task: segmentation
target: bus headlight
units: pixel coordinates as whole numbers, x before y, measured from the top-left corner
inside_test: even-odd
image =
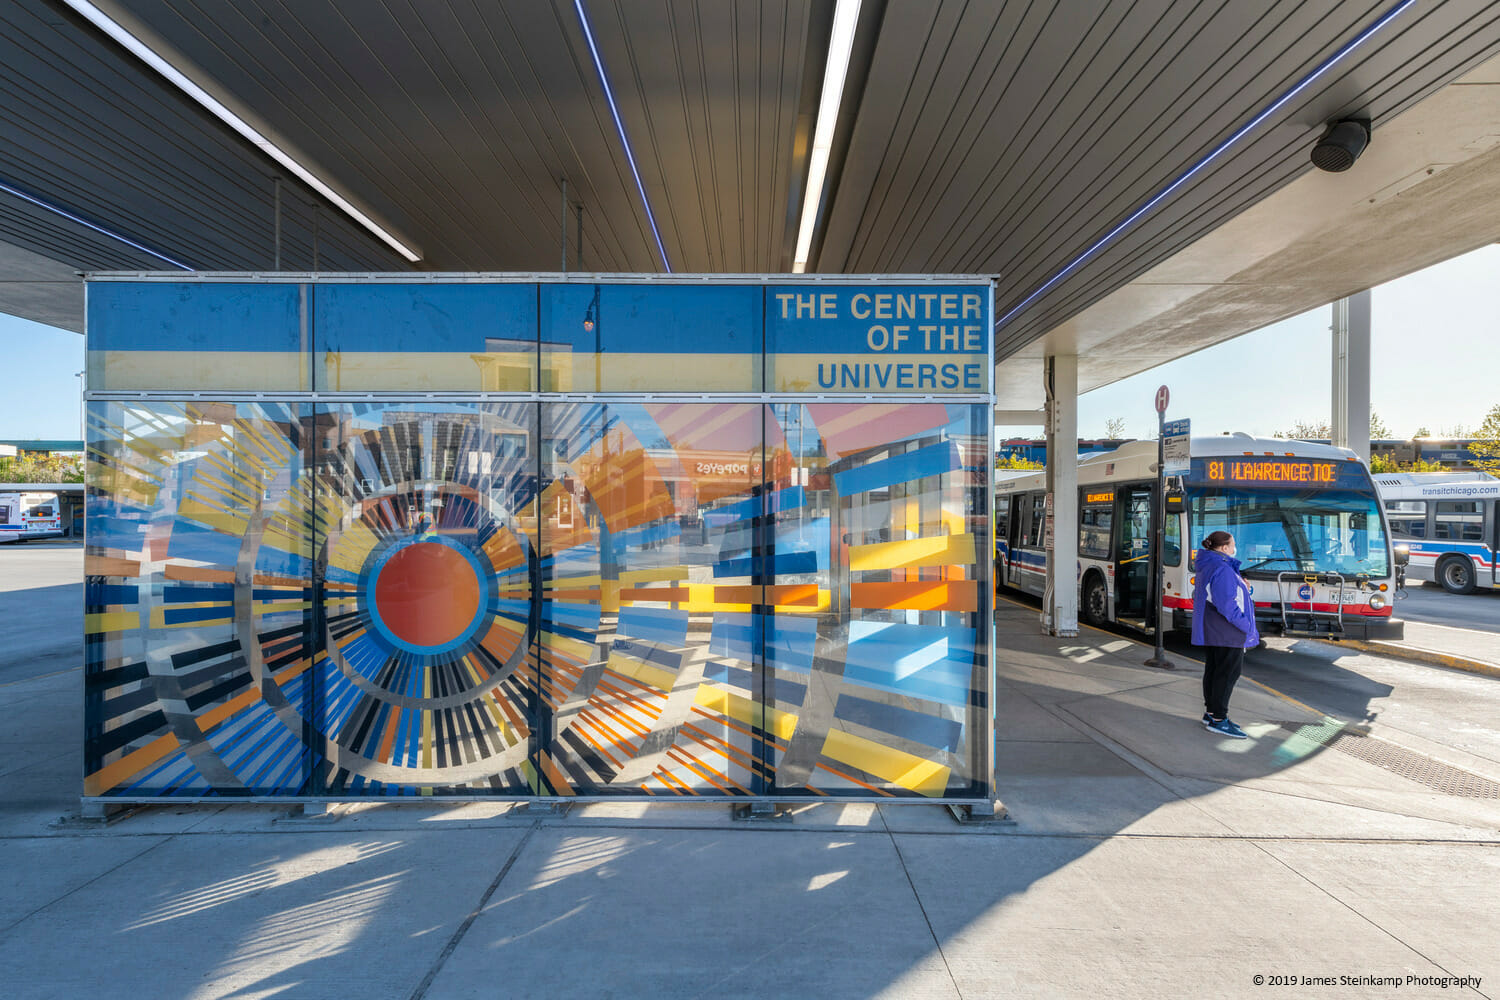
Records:
[[[1386,599],[1378,593],[1371,596],[1368,603],[1371,608],[1378,611],[1386,606]]]

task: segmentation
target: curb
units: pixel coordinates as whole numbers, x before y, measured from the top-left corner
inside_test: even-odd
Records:
[[[1325,645],[1358,650],[1441,667],[1500,678],[1500,666],[1455,655],[1392,642],[1346,639],[1337,641],[1318,640]]]

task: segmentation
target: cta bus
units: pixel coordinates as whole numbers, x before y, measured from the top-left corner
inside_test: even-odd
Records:
[[[1190,439],[1190,472],[1170,481],[1165,508],[1157,488],[1155,441],[1139,441],[1079,460],[1078,473],[1080,618],[1091,624],[1118,623],[1149,631],[1160,623],[1171,630],[1191,628],[1194,555],[1208,533],[1222,529],[1234,534],[1242,573],[1252,587],[1261,634],[1339,638],[1401,639],[1405,624],[1391,615],[1398,568],[1379,499],[1366,467],[1348,448],[1235,434]],[[1044,589],[1049,510],[1043,472],[996,482],[996,583],[1040,596]],[[1158,596],[1151,553],[1155,518],[1163,518],[1164,592]]]
[[[9,492],[0,494],[0,543],[63,536],[60,498],[55,493],[25,493]]]
[[[1480,588],[1500,588],[1500,567],[1495,556],[1500,547],[1500,480],[1480,472],[1380,473],[1375,479],[1395,541],[1410,548],[1410,579],[1437,582],[1451,593],[1468,594]]]

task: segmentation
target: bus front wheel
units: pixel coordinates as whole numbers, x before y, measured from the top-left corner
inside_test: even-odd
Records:
[[[1476,579],[1472,563],[1465,557],[1451,557],[1444,561],[1438,572],[1439,582],[1449,593],[1470,594],[1474,592]]]
[[[1085,578],[1080,603],[1080,615],[1087,624],[1098,626],[1105,623],[1108,614],[1106,589],[1102,580],[1097,574],[1091,573]]]

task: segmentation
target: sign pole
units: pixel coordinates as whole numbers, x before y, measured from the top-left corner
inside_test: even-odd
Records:
[[[1158,417],[1157,480],[1156,501],[1152,507],[1153,535],[1154,622],[1155,646],[1154,655],[1143,665],[1165,669],[1175,669],[1175,665],[1165,656],[1161,605],[1164,594],[1164,574],[1163,557],[1166,490],[1165,457],[1165,413],[1169,400],[1169,389],[1164,385],[1158,389],[1155,399],[1155,406]]]

